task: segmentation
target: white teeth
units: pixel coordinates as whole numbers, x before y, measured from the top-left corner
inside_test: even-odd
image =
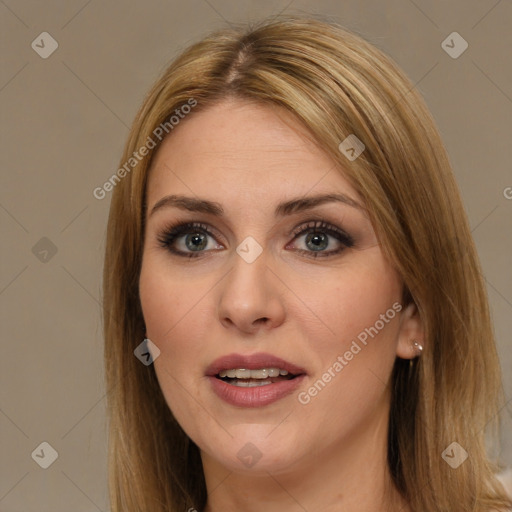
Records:
[[[219,377],[224,378],[224,377],[242,379],[266,379],[270,377],[286,376],[289,372],[283,369],[275,368],[264,368],[255,370],[245,369],[235,369],[223,370],[219,372]]]
[[[252,371],[247,369],[237,369],[235,372],[235,377],[238,379],[250,379]]]

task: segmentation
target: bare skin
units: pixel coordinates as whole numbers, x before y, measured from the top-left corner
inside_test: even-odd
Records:
[[[162,352],[153,364],[166,401],[181,426],[200,449],[208,492],[207,512],[238,510],[251,511],[368,512],[391,510],[405,512],[409,509],[392,485],[386,460],[391,371],[396,357],[408,359],[416,356],[412,340],[422,340],[422,326],[414,306],[401,307],[402,282],[384,256],[360,198],[327,155],[309,140],[303,128],[284,111],[232,99],[189,116],[165,140],[154,160],[148,183],[145,247],[140,282],[140,294],[148,336]],[[206,369],[217,358],[230,353],[247,354],[267,352],[306,369],[298,390],[270,404],[252,408],[232,406],[214,393]],[[223,216],[161,204],[161,199],[172,194],[216,202],[224,210]],[[309,209],[276,215],[276,207],[284,202],[327,194],[342,194],[348,201],[326,201]],[[235,249],[249,236],[264,250],[249,264]],[[172,238],[166,232],[170,224],[200,223]],[[250,466],[238,453],[248,445],[256,462]],[[371,326],[377,331],[362,344],[360,340]],[[310,389],[320,380],[325,384],[316,393]],[[350,235],[339,238],[333,228]]]

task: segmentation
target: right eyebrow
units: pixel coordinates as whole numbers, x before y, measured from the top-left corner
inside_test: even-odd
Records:
[[[203,199],[198,199],[181,195],[170,195],[162,198],[154,205],[150,213],[150,216],[154,214],[158,210],[169,207],[174,207],[193,212],[208,213],[217,216],[222,216],[225,212],[219,203],[218,203]]]

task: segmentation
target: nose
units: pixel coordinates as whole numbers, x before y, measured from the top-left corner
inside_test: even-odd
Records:
[[[255,262],[247,263],[238,254],[234,255],[234,266],[223,281],[218,304],[218,316],[221,323],[225,328],[241,331],[253,335],[261,330],[269,330],[283,324],[285,317],[285,310],[280,290],[282,286],[279,280],[267,266],[266,255],[264,250]]]

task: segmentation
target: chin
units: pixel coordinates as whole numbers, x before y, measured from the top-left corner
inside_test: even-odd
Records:
[[[222,452],[218,450],[219,446],[213,446],[209,451],[217,462],[230,471],[250,474],[254,476],[268,476],[269,473],[273,474],[285,472],[298,463],[300,456],[298,446],[306,446],[310,444],[304,441],[299,442],[295,436],[283,430],[282,435],[276,435],[275,426],[263,425],[251,425],[250,433],[246,430],[235,435],[222,448]]]

